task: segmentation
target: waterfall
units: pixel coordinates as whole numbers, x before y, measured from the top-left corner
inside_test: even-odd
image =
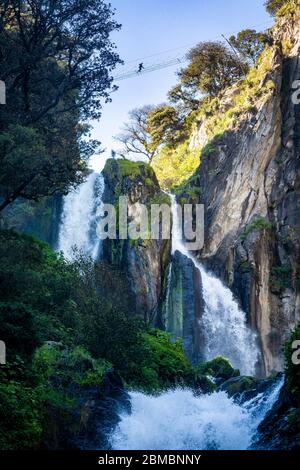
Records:
[[[203,332],[205,346],[203,351],[204,357],[208,360],[220,355],[229,359],[233,366],[239,369],[243,374],[250,375],[254,375],[256,366],[260,356],[257,344],[256,334],[248,327],[247,323],[246,314],[239,308],[238,304],[229,288],[225,287],[221,281],[214,276],[206,272],[202,265],[194,259],[190,252],[186,248],[182,240],[181,222],[179,216],[175,196],[171,196],[172,202],[173,227],[172,238],[172,252],[179,251],[193,261],[194,264],[200,271],[202,279],[203,295],[205,306],[201,321],[201,328]]]
[[[277,400],[284,380],[281,376],[268,391],[241,405],[237,403],[224,392],[216,392],[209,395],[195,396],[192,391],[184,389],[178,389],[166,392],[158,396],[151,396],[136,392],[131,392],[132,413],[121,416],[121,421],[111,437],[111,445],[114,450],[204,450],[245,450],[249,448],[256,434],[257,428]]]
[[[104,188],[104,182],[102,174],[98,174],[93,172],[87,177],[86,181],[73,190],[64,198],[63,211],[59,234],[59,239],[58,250],[63,252],[67,260],[72,260],[74,256],[74,248],[94,259],[99,255],[100,246],[100,241],[97,236],[96,231],[97,218],[96,217],[96,210],[101,202]]]

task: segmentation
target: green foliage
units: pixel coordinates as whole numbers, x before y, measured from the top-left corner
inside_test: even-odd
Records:
[[[9,0],[1,3],[0,58],[1,78],[5,80],[7,93],[7,104],[0,107],[0,164],[1,168],[0,183],[0,212],[20,197],[35,200],[59,191],[63,191],[83,180],[86,168],[84,161],[97,149],[98,143],[92,139],[86,140],[90,133],[90,126],[81,121],[89,121],[101,115],[101,99],[108,99],[111,82],[110,72],[120,60],[109,38],[111,32],[119,29],[119,25],[114,21],[112,7],[99,0],[92,0],[87,3],[80,0],[63,0],[59,2],[44,0],[42,7],[40,0],[24,0],[19,2]]]
[[[220,92],[230,86],[242,77],[247,67],[227,46],[220,42],[201,42],[188,53],[189,63],[187,67],[179,72],[179,76],[182,86],[192,91],[196,95],[200,92],[213,96],[217,96]],[[216,74],[216,69],[219,72]]]
[[[56,386],[58,381],[60,382],[60,387],[65,387],[71,383],[82,387],[97,386],[101,387],[104,375],[112,366],[109,362],[102,359],[94,359],[88,351],[83,348],[78,346],[73,349],[67,349],[58,343],[50,344],[43,345],[43,346],[36,350],[34,355],[32,367],[35,374],[36,372],[40,385],[44,385],[44,395],[51,387],[54,381]]]
[[[37,389],[24,385],[25,382],[7,379],[2,370],[0,370],[0,420],[1,424],[0,431],[0,450],[15,450],[34,449],[38,448],[42,431],[42,427],[40,419],[40,395]]]
[[[156,391],[176,385],[186,383],[191,380],[194,374],[191,366],[186,358],[182,347],[182,343],[179,339],[172,343],[171,337],[168,333],[157,330],[150,330],[142,334],[145,350],[144,360],[140,361],[140,366],[136,371],[135,379],[132,383],[135,387],[139,387],[151,391]]]
[[[268,80],[262,87],[262,82],[267,73],[272,72],[272,58],[273,48],[267,46],[259,58],[255,67],[251,68],[245,80],[241,80],[234,86],[228,90],[230,93],[231,105],[223,108],[222,100],[215,98],[206,98],[201,101],[199,109],[198,118],[205,121],[206,132],[211,141],[216,137],[221,136],[225,131],[230,129],[240,122],[240,116],[252,110],[255,103],[259,98],[267,99],[273,91],[275,86],[272,80]]]
[[[188,130],[185,124],[184,119],[180,118],[178,111],[173,106],[167,105],[162,105],[155,108],[148,114],[148,129],[153,145],[157,148],[163,145],[170,147],[174,147],[188,138]]]
[[[0,448],[37,448],[44,425],[44,413],[49,407],[59,413],[70,413],[77,408],[78,388],[97,387],[101,393],[103,376],[111,366],[119,371],[129,386],[149,391],[157,391],[175,384],[192,383],[194,372],[184,355],[181,342],[173,342],[167,333],[148,329],[141,317],[137,318],[128,282],[118,270],[101,262],[95,263],[81,255],[72,263],[66,263],[62,257],[51,250],[49,246],[27,235],[21,235],[11,231],[0,231],[0,337],[6,341],[9,363],[5,369],[1,368],[0,409],[10,410],[11,418],[5,416],[2,435],[0,432]]]
[[[35,349],[40,343],[37,330],[36,332],[35,318],[37,314],[30,306],[17,302],[0,302],[0,338],[9,346],[8,355],[8,360],[14,360],[16,354],[26,358],[30,357]]]
[[[281,7],[282,8],[277,9],[276,14],[277,17],[279,18],[283,17],[288,18],[292,18],[295,14],[299,13],[299,9],[300,3],[299,5],[299,0],[286,0]]]
[[[240,31],[236,36],[232,35],[229,39],[234,48],[238,50],[240,54],[248,60],[255,64],[258,58],[264,49],[267,38],[265,33],[258,32],[252,29],[247,29]]]
[[[200,162],[200,152],[197,150],[191,150],[189,147],[189,142],[187,141],[173,148],[164,147],[160,152],[153,160],[152,165],[160,184],[165,190],[169,190],[176,186],[179,186],[188,180],[194,173],[199,166]]]
[[[202,375],[206,375],[211,376],[217,379],[221,379],[224,381],[230,379],[230,378],[239,376],[240,374],[239,370],[234,369],[228,360],[220,356],[218,356],[212,360],[201,364],[198,367],[198,372]]]
[[[249,224],[248,224],[241,236],[241,241],[245,241],[249,235],[250,234],[255,231],[262,232],[260,231],[269,230],[272,228],[272,224],[266,219],[264,217],[258,216],[253,219],[253,221]]]
[[[300,369],[299,364],[294,363],[292,359],[294,354],[298,348],[299,351],[299,346],[298,344],[297,349],[293,348],[293,343],[296,341],[300,341],[300,324],[299,322],[292,332],[289,338],[284,347],[285,363],[286,383],[287,389],[292,399],[295,403],[298,408],[300,404]],[[299,353],[298,356],[299,359]]]

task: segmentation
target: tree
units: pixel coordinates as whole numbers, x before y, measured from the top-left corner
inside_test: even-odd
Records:
[[[132,154],[146,157],[150,163],[156,153],[157,149],[153,143],[149,132],[148,123],[148,117],[150,112],[154,109],[153,106],[147,105],[146,106],[132,110],[129,114],[130,121],[124,125],[122,133],[115,137],[116,141],[122,144],[122,148],[117,153],[124,158]]]
[[[221,42],[201,42],[188,53],[188,58],[189,62],[188,66],[180,71],[178,75],[180,79],[181,89],[180,100],[184,95],[182,94],[187,92],[192,99],[197,99],[199,93],[215,96],[244,76],[244,71],[246,67],[244,61],[240,59],[225,45]]]
[[[110,33],[120,27],[113,19],[113,10],[102,0],[92,0],[86,3],[81,0],[7,0],[0,5],[0,56],[1,78],[6,83],[7,97],[7,105],[0,107],[0,124],[1,140],[0,211],[19,197],[35,200],[58,191],[65,191],[82,180],[86,166],[84,162],[95,150],[97,143],[91,140],[87,141],[90,129],[83,121],[100,117],[102,100],[109,100],[109,93],[113,88],[110,73],[119,60],[110,39]],[[32,159],[29,153],[34,149]],[[20,142],[22,134],[25,142]]]
[[[185,125],[185,120],[179,116],[178,111],[172,106],[166,104],[162,104],[151,111],[148,115],[148,129],[151,137],[152,147],[158,149],[161,145],[165,145],[169,147],[173,147],[187,138],[188,134]]]
[[[258,58],[262,52],[264,48],[267,38],[265,33],[258,32],[252,29],[247,29],[240,31],[235,37],[234,35],[229,38],[230,42],[237,51],[245,58],[254,64],[255,64]]]
[[[168,96],[171,103],[176,105],[180,110],[180,111],[184,113],[188,113],[191,111],[197,110],[199,106],[199,99],[196,98],[194,91],[189,89],[185,87],[181,84],[177,84],[169,91]]]
[[[120,60],[110,40],[110,33],[120,27],[113,19],[113,13],[110,5],[106,5],[103,0],[92,0],[86,2],[76,0],[6,0],[0,7],[1,32],[0,39],[1,75],[7,86],[8,100],[11,96],[11,107],[18,93],[19,97],[17,106],[22,108],[29,124],[36,122],[54,108],[60,113],[75,108],[80,111],[81,118],[98,118],[101,114],[101,98],[109,99],[108,91],[112,83],[109,73]],[[75,94],[76,99],[62,104],[62,98]],[[43,101],[39,100],[43,93]]]
[[[277,12],[283,5],[287,3],[288,0],[267,0],[265,3],[266,9],[269,14],[273,16],[275,16]]]

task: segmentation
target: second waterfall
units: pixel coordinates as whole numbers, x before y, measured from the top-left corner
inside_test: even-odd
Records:
[[[177,251],[191,260],[195,267],[200,271],[202,283],[199,287],[202,291],[204,306],[204,310],[199,321],[201,322],[200,328],[203,336],[203,349],[202,353],[205,359],[209,360],[219,355],[223,356],[229,359],[233,366],[239,369],[243,374],[250,375],[255,375],[256,370],[256,366],[260,358],[256,335],[247,324],[246,314],[240,308],[232,293],[219,279],[207,272],[204,268],[193,256],[186,248],[182,239],[182,229],[175,196],[171,196],[172,204],[173,229],[172,238],[172,251],[173,255]],[[173,311],[168,311],[166,315],[172,315]],[[168,309],[170,304],[167,297],[167,303]],[[170,272],[170,278],[172,275],[172,266]],[[172,281],[169,279],[169,287]],[[166,293],[168,298],[170,293]]]

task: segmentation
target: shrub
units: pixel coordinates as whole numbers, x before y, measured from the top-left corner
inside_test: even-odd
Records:
[[[199,374],[211,376],[217,379],[227,380],[233,377],[236,377],[240,375],[239,370],[234,369],[230,363],[227,359],[219,356],[210,361],[202,363],[198,367]]]
[[[258,231],[258,232],[271,229],[272,225],[268,220],[263,217],[259,216],[257,216],[245,229],[241,236],[241,240],[244,241],[247,239],[248,235],[252,233],[254,231]]]

